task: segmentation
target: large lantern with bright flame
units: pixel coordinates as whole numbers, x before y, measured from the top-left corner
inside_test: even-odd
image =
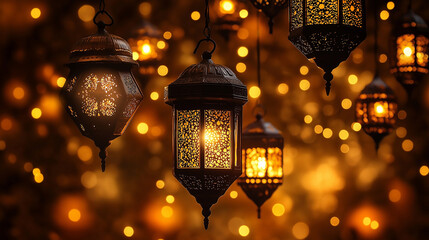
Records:
[[[246,194],[257,206],[258,218],[260,218],[260,208],[266,200],[270,198],[276,189],[282,184],[283,172],[283,149],[284,141],[280,131],[275,128],[271,123],[264,121],[261,114],[257,114],[256,121],[248,125],[243,132],[242,139],[243,174],[238,180],[238,184]]]
[[[243,20],[248,17],[248,12],[244,0],[214,0],[211,7],[213,9],[214,15],[214,25],[216,28],[227,41],[230,35],[237,32],[242,24]]]
[[[67,112],[71,117],[83,135],[93,140],[95,144],[100,150],[99,155],[102,161],[102,172],[105,168],[106,148],[110,145],[110,141],[123,134],[130,120],[133,116],[143,97],[131,71],[132,66],[137,66],[137,63],[132,59],[132,55],[130,47],[126,41],[119,37],[108,33],[104,28],[104,23],[98,23],[99,28],[96,34],[83,38],[77,42],[70,54],[70,60],[68,64],[70,71],[65,85],[62,89],[61,94],[65,101],[65,107]]]
[[[272,33],[273,31],[273,26],[274,22],[273,20],[276,15],[282,10],[286,8],[288,3],[288,0],[250,0],[250,1],[257,9],[261,11],[267,16],[269,20],[268,22],[269,28],[269,32]]]
[[[348,58],[350,54],[366,37],[365,0],[290,0],[289,11],[289,30],[290,32],[289,39],[308,59],[312,59],[317,65],[325,71],[324,78],[326,81],[326,93],[329,95],[331,83],[329,82],[333,79],[332,70]]]
[[[128,41],[131,47],[133,59],[139,63],[139,74],[144,75],[149,75],[155,73],[156,66],[162,58],[168,46],[166,42],[162,37],[161,31],[153,25],[147,21],[143,21],[139,28],[135,30],[133,37],[129,38]]]
[[[187,68],[178,79],[165,88],[165,102],[173,107],[173,128],[172,132],[174,160],[174,173],[179,182],[194,196],[203,209],[204,221],[205,228],[207,229],[211,206],[216,203],[218,199],[242,173],[241,150],[242,105],[247,102],[247,89],[229,68],[214,64],[211,58],[211,53],[204,52],[202,61]]]
[[[422,81],[424,77],[429,71],[429,29],[424,20],[410,9],[408,13],[402,17],[402,21],[397,26],[394,36],[393,48],[391,62],[391,71],[395,76],[396,78],[407,91],[410,94],[413,88],[418,82]]]
[[[381,140],[392,131],[396,122],[397,104],[395,96],[391,88],[380,78],[376,76],[371,83],[364,88],[360,94],[356,102],[356,120],[361,124],[363,129],[368,135],[372,137],[376,145],[377,150]]]

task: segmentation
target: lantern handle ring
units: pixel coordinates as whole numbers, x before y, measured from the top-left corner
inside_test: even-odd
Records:
[[[108,12],[104,10],[99,10],[95,15],[93,19],[94,25],[95,23],[98,27],[103,29],[106,26],[112,26],[114,22],[113,18]],[[111,23],[104,23],[102,20],[98,21],[96,20],[99,15],[103,15],[104,14],[109,18],[110,22]]]
[[[202,42],[211,42],[213,45],[213,49],[209,52],[208,52],[210,55],[211,57],[211,54],[215,51],[216,47],[216,44],[214,40],[210,38],[203,38],[205,39],[201,39],[197,44],[196,47],[193,52],[195,54],[197,51],[199,47]]]
[[[252,113],[258,120],[262,119],[265,116],[266,112],[266,108],[260,103],[259,103],[253,108]]]

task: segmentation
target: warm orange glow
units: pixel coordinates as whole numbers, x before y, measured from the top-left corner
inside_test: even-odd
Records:
[[[377,102],[375,103],[374,104],[375,116],[378,117],[387,117],[388,113],[387,114],[388,103],[386,102]]]
[[[70,221],[74,222],[78,222],[80,220],[81,216],[81,212],[77,209],[73,208],[75,209],[71,209],[68,213],[68,217]]]
[[[38,19],[41,15],[41,10],[38,8],[33,8],[30,13],[31,17],[34,19]]]
[[[219,3],[219,8],[221,13],[226,14],[230,14],[234,13],[236,5],[230,0],[221,0]]]
[[[405,47],[403,51],[404,54],[408,57],[410,57],[411,56],[413,51],[412,50],[410,47]]]
[[[123,231],[124,235],[127,237],[132,237],[134,235],[134,231],[133,227],[129,226],[126,226]]]
[[[95,8],[90,5],[84,5],[79,8],[78,13],[79,18],[84,22],[90,22],[92,21],[95,14]]]

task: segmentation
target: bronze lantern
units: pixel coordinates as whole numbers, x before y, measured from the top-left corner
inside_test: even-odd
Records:
[[[272,124],[263,120],[262,114],[256,114],[256,120],[247,126],[244,130],[242,136],[243,175],[238,180],[238,184],[246,194],[257,206],[258,219],[260,216],[260,208],[266,200],[270,198],[276,189],[282,184],[283,174],[283,151],[284,141],[280,131],[275,128]]]
[[[138,107],[143,97],[131,71],[131,67],[139,65],[132,58],[132,53],[130,47],[127,42],[123,39],[106,31],[104,23],[98,22],[98,32],[94,34],[79,40],[71,51],[68,66],[70,70],[65,86],[61,89],[61,94],[64,100],[66,110],[83,135],[93,140],[95,144],[100,150],[99,156],[102,162],[102,172],[105,168],[106,148],[110,145],[110,141],[123,134],[123,133]]]
[[[174,175],[178,180],[196,199],[203,209],[204,225],[207,230],[211,206],[216,203],[218,199],[242,173],[241,150],[242,107],[247,101],[247,89],[229,68],[212,63],[210,52],[204,52],[202,61],[189,67],[180,75],[178,79],[166,87],[164,98],[166,103],[173,107],[173,128],[172,133],[174,161]]]
[[[412,11],[410,8],[407,14],[403,16],[395,31],[391,57],[391,71],[395,76],[396,78],[407,91],[410,95],[414,86],[420,82],[429,71],[429,28],[423,19]]]
[[[269,21],[268,22],[270,35],[271,34],[273,33],[273,26],[274,22],[273,20],[276,15],[282,10],[287,7],[288,1],[289,0],[250,0],[251,3],[260,11],[261,11],[268,17]]]
[[[160,61],[163,57],[166,50],[167,50],[168,46],[167,42],[163,40],[161,31],[152,24],[147,21],[143,21],[139,26],[134,32],[132,37],[128,39],[133,55],[133,59],[139,63],[139,69],[138,73],[143,76],[149,75],[155,73],[156,66]]]
[[[372,137],[375,142],[376,149],[378,149],[381,140],[392,131],[396,122],[397,104],[395,96],[391,88],[380,78],[376,76],[371,83],[366,86],[360,94],[356,102],[356,120],[361,124],[363,129],[368,135]]]
[[[326,93],[329,95],[331,83],[329,82],[333,79],[332,70],[342,62],[346,60],[350,54],[366,37],[366,21],[365,0],[329,0],[325,1],[317,0],[290,0],[289,11],[289,39],[299,51],[300,50],[308,59],[312,59],[325,73],[323,77],[326,81]]]
[[[214,25],[216,29],[220,32],[224,39],[228,40],[230,35],[237,32],[242,24],[247,15],[243,15],[239,12],[246,10],[246,6],[244,0],[214,0],[211,7],[213,9],[214,15]]]

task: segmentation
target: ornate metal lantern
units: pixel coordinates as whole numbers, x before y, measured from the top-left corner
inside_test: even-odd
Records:
[[[139,70],[139,74],[144,75],[153,74],[155,71],[155,66],[162,58],[164,54],[166,49],[168,48],[168,44],[162,39],[162,35],[160,30],[150,23],[146,21],[143,21],[140,27],[135,30],[133,37],[129,38],[128,41],[131,47],[132,52],[133,56],[133,60],[137,61],[140,65]]]
[[[243,165],[244,173],[238,180],[238,184],[246,194],[257,206],[258,218],[260,218],[260,208],[266,200],[270,198],[276,189],[282,184],[283,172],[283,138],[279,130],[277,130],[271,123],[263,121],[263,116],[260,114],[256,114],[256,121],[248,125],[243,132],[242,137],[242,147]]]
[[[283,9],[287,7],[288,1],[289,0],[250,0],[250,1],[256,8],[264,13],[269,19],[268,23],[269,27],[269,31],[271,35],[273,31],[273,25],[274,23],[273,18]]]
[[[365,87],[358,97],[356,104],[356,120],[361,124],[363,129],[368,135],[372,137],[376,145],[376,149],[378,149],[380,141],[393,130],[396,121],[397,105],[395,96],[392,90],[382,79],[377,76],[376,75],[372,82]]]
[[[396,78],[408,92],[410,94],[413,88],[418,82],[422,81],[424,77],[429,71],[429,28],[423,19],[412,11],[410,8],[407,14],[403,16],[401,21],[397,26],[394,36],[393,48],[391,62],[391,71],[395,76]]]
[[[165,102],[173,107],[173,133],[174,173],[179,182],[194,196],[203,209],[204,221],[205,228],[207,229],[211,206],[216,203],[218,199],[241,174],[242,170],[240,153],[241,145],[242,105],[247,102],[247,89],[229,68],[214,64],[211,58],[211,53],[204,52],[202,61],[187,68],[178,79],[165,88]]]
[[[299,50],[309,59],[314,60],[317,65],[325,71],[324,78],[327,81],[326,86],[326,93],[329,95],[331,83],[329,82],[333,79],[332,70],[338,66],[341,62],[346,60],[350,54],[366,37],[365,4],[365,0],[328,0],[324,1],[318,0],[290,0],[289,11],[289,28],[290,32],[289,39],[295,46]]]
[[[247,16],[246,14],[242,14],[241,11],[246,10],[246,6],[245,5],[244,0],[217,0],[212,2],[212,9],[214,9],[214,24],[215,26],[226,40],[230,39],[229,38],[230,34],[237,32],[243,21]]]
[[[137,66],[137,63],[132,59],[132,55],[130,47],[124,39],[109,33],[105,30],[105,24],[102,22],[97,22],[98,28],[98,32],[90,36],[83,38],[77,42],[70,54],[70,60],[68,64],[70,71],[66,83],[61,92],[61,94],[65,101],[65,107],[67,112],[71,117],[83,135],[93,140],[95,144],[100,150],[99,155],[102,161],[102,172],[105,168],[106,148],[110,145],[110,141],[121,135],[125,130],[129,122],[139,105],[143,97],[131,71],[132,66]]]

